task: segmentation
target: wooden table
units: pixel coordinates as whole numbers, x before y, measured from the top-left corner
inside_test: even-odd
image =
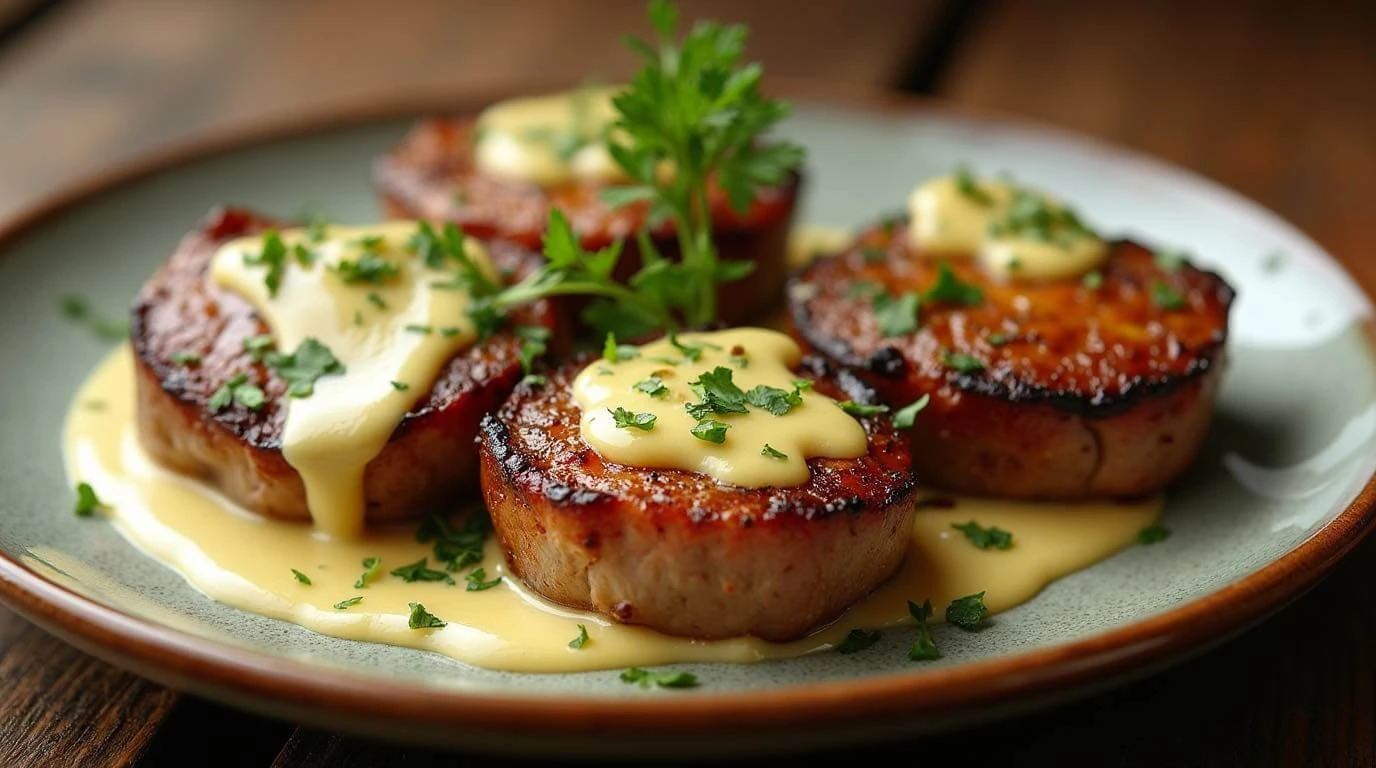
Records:
[[[1370,3],[1033,1],[769,0],[754,3],[686,2],[686,12],[750,22],[755,28],[753,51],[773,73],[858,85],[891,86],[1043,120],[1140,149],[1197,171],[1272,207],[1339,256],[1367,287],[1376,286],[1376,260],[1369,255],[1376,201],[1376,6]],[[625,73],[632,63],[610,39],[625,29],[642,29],[639,0],[375,3],[344,1],[0,0],[0,219],[75,180],[173,143],[289,115],[376,101],[403,87],[410,93],[567,78],[571,72]],[[1165,765],[1376,765],[1376,541],[1368,541],[1316,590],[1263,625],[1187,664],[1097,697],[1024,718],[900,746],[915,759],[1012,764]],[[155,686],[74,651],[0,609],[0,764],[161,764],[216,757],[233,764],[314,765],[518,764],[380,745],[248,715]],[[852,750],[830,757],[852,761],[872,756]]]

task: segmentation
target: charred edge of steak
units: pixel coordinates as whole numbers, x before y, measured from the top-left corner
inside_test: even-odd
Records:
[[[1226,334],[1198,349],[1190,350],[1191,360],[1187,372],[1158,377],[1136,376],[1117,394],[1082,394],[1060,390],[1015,375],[997,381],[982,375],[948,371],[944,381],[966,393],[1021,404],[1043,404],[1074,415],[1091,419],[1107,419],[1129,411],[1148,399],[1169,396],[1217,367],[1221,360],[1226,343]],[[811,318],[810,298],[788,301],[790,320],[811,348],[847,369],[858,369],[888,379],[900,379],[909,369],[908,361],[897,347],[885,345],[866,356],[859,355],[845,339],[821,332]],[[821,257],[791,272],[786,288],[788,297],[811,292],[813,288],[806,278],[813,267],[821,262],[845,257],[847,250]],[[1199,269],[1191,264],[1185,266],[1217,282],[1221,302],[1229,307],[1236,294],[1234,289],[1215,271]],[[1133,244],[1128,239],[1109,244]]]
[[[758,500],[763,521],[785,516],[816,520],[844,513],[855,514],[889,508],[913,498],[919,486],[911,471],[873,467],[886,483],[885,495],[876,501],[857,496],[826,498],[806,492],[819,475],[836,471],[824,462],[847,461],[860,462],[908,449],[906,436],[892,427],[887,415],[857,418],[865,429],[869,451],[865,456],[850,460],[808,459],[812,477],[808,484],[794,488],[740,488],[719,484],[720,491]],[[581,357],[558,368],[541,388],[522,382],[498,412],[485,415],[480,425],[480,440],[496,460],[507,486],[528,498],[538,493],[555,506],[571,510],[590,509],[628,500],[616,494],[555,481],[519,447],[506,420],[524,398],[545,396],[537,390],[550,387],[570,387],[573,378],[590,357]],[[861,404],[878,404],[877,393],[852,372],[819,357],[804,357],[797,371]],[[675,469],[630,467],[607,460],[606,464],[643,475],[648,483],[662,484],[667,477],[701,477],[699,473]],[[721,521],[720,517],[709,510],[690,508],[684,512],[695,525]],[[747,514],[736,519],[744,527],[750,527],[757,519]]]

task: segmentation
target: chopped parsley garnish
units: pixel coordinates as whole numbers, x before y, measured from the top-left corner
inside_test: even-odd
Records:
[[[1009,335],[1001,332],[995,332],[990,334],[986,337],[986,341],[992,346],[997,347],[1009,343],[1012,339]]]
[[[921,607],[913,601],[909,600],[907,604],[910,613],[917,623],[918,631],[917,636],[909,653],[909,660],[920,661],[932,660],[940,658],[941,654],[933,639],[927,623],[933,612],[930,600],[925,600]]]
[[[701,357],[704,349],[711,345],[703,343],[696,344],[682,341],[676,333],[670,332],[668,337],[672,346],[683,355],[686,360],[690,362],[697,362]]]
[[[744,394],[746,402],[756,407],[767,411],[776,416],[784,416],[794,408],[802,405],[801,393],[797,390],[791,391],[765,385],[758,385]]]
[[[186,366],[194,366],[199,364],[202,358],[200,354],[189,350],[183,350],[172,353],[169,357],[169,360],[174,363]]]
[[[74,514],[79,517],[89,517],[94,515],[97,510],[109,508],[100,499],[90,484],[85,482],[79,482],[76,486],[76,499],[74,507]]]
[[[844,411],[852,416],[863,417],[873,416],[889,412],[889,407],[882,405],[870,405],[857,403],[851,400],[838,402],[839,407]]]
[[[657,417],[653,414],[646,412],[635,412],[629,411],[623,407],[618,407],[614,410],[609,410],[613,417],[614,423],[618,428],[629,429],[633,428],[645,431],[652,431]]]
[[[968,631],[973,631],[979,627],[987,614],[987,609],[984,603],[985,591],[958,598],[952,601],[946,610],[945,617],[947,622]]]
[[[770,458],[782,460],[788,460],[788,455],[778,450],[766,443],[761,451],[761,455]]]
[[[1016,189],[1004,216],[989,225],[989,234],[993,237],[1008,237],[1023,238],[1040,242],[1065,245],[1070,241],[1084,237],[1098,237],[1095,233],[1081,221],[1070,208],[1053,203],[1042,194],[1025,189]]]
[[[247,266],[263,266],[267,270],[264,279],[264,284],[268,291],[269,298],[273,298],[277,296],[286,267],[287,250],[277,231],[272,228],[263,232],[261,249],[257,255],[243,253],[243,263]]]
[[[1261,263],[1262,271],[1268,274],[1273,274],[1283,269],[1286,263],[1286,257],[1284,253],[1280,251],[1274,251],[1267,254],[1263,259]]]
[[[953,174],[955,186],[960,195],[982,206],[989,206],[993,204],[993,199],[988,192],[977,184],[968,167],[962,165],[957,167]]]
[[[243,347],[245,351],[249,352],[251,359],[257,362],[261,362],[268,351],[274,349],[275,343],[271,335],[264,334],[248,337],[243,340]]]
[[[665,688],[683,688],[694,687],[699,683],[695,674],[687,672],[655,672],[636,667],[631,667],[620,673],[620,681],[629,684],[637,684],[644,688],[650,688],[652,685]]]
[[[298,243],[292,247],[292,253],[300,267],[307,268],[314,264],[318,257],[316,253],[302,244]]]
[[[418,582],[428,582],[443,581],[453,585],[454,581],[446,572],[429,568],[427,564],[429,558],[423,557],[417,561],[397,568],[390,571],[390,575],[397,576],[407,583]]]
[[[885,249],[871,246],[865,246],[860,251],[860,255],[863,261],[867,263],[877,263],[883,261],[888,253]]]
[[[324,217],[316,216],[311,218],[307,231],[307,237],[310,242],[315,243],[322,243],[327,238],[329,223]]]
[[[1163,270],[1169,273],[1177,273],[1181,268],[1189,259],[1189,254],[1184,251],[1176,249],[1168,249],[1155,252],[1154,257],[1155,264]]]
[[[548,346],[548,341],[552,335],[551,329],[543,326],[517,326],[514,330],[515,335],[521,340],[518,354],[523,371],[529,376],[533,370],[536,360],[546,353]]]
[[[870,648],[880,639],[881,633],[877,631],[860,629],[852,629],[834,649],[837,653],[846,654],[853,654]]]
[[[1157,281],[1151,285],[1151,300],[1155,306],[1168,311],[1177,311],[1185,308],[1187,304],[1184,296],[1164,281]]]
[[[58,298],[59,310],[66,319],[85,327],[97,338],[104,341],[116,341],[129,337],[129,327],[127,321],[101,318],[92,314],[88,302],[83,296],[69,295]]]
[[[454,326],[446,326],[438,329],[438,332],[445,337],[454,337],[459,335],[462,329]]]
[[[385,310],[389,307],[386,302],[380,294],[374,291],[371,291],[367,293],[366,297],[370,304],[380,310]]]
[[[393,380],[389,382],[395,391],[407,391],[410,387],[409,383]]]
[[[441,628],[447,625],[447,623],[427,611],[421,603],[407,603],[410,610],[408,618],[408,627],[412,629],[418,629]]]
[[[977,286],[960,280],[946,261],[938,264],[938,275],[934,284],[921,294],[922,302],[955,304],[969,306],[979,305],[984,299],[983,291]]]
[[[454,571],[482,561],[485,540],[490,527],[490,520],[484,509],[474,509],[467,515],[461,528],[455,529],[444,517],[432,515],[422,522],[416,532],[416,540],[423,543],[434,540],[433,554],[436,559],[446,563],[446,570]]]
[[[260,410],[266,402],[266,396],[259,387],[247,383],[249,375],[241,373],[234,376],[215,390],[207,401],[207,408],[213,413],[217,413],[227,407],[232,403],[236,403],[250,410]]]
[[[485,568],[479,567],[470,572],[465,576],[466,586],[466,591],[483,591],[496,586],[501,583],[502,579],[500,575],[490,580],[486,580]]]
[[[609,363],[616,363],[637,358],[641,353],[635,346],[618,344],[614,333],[609,332],[606,336],[603,348],[603,359]]]
[[[357,260],[341,260],[330,269],[344,282],[350,284],[363,284],[382,285],[397,275],[401,267],[369,250],[362,253]]]
[[[660,377],[652,374],[651,376],[638,382],[633,385],[633,389],[643,393],[653,398],[660,398],[665,397],[668,393],[668,388]]]
[[[547,378],[542,375],[532,374],[528,374],[522,378],[520,383],[535,387],[544,386],[547,382]]]
[[[424,335],[432,334],[434,330],[431,326],[420,324],[406,324],[403,329],[404,331]]]
[[[1136,538],[1138,544],[1147,546],[1164,541],[1169,538],[1171,534],[1170,530],[1158,524],[1154,524],[1142,529],[1138,534]]]
[[[701,420],[711,413],[720,414],[747,413],[746,394],[734,383],[732,370],[726,367],[718,366],[711,371],[700,373],[697,379],[689,382],[689,386],[699,398],[700,402],[687,404],[685,407],[693,418]]]
[[[985,369],[984,364],[977,358],[967,354],[944,351],[942,355],[942,361],[945,366],[961,374],[969,374],[981,372]]]
[[[359,604],[364,600],[364,596],[355,596],[336,603],[332,606],[337,610],[345,610]]]
[[[568,647],[575,650],[580,650],[586,646],[589,641],[589,635],[585,625],[581,624],[577,624],[578,634],[574,639],[568,642]]]
[[[715,444],[724,444],[729,425],[712,419],[707,419],[694,426],[691,430],[691,434],[698,439]]]
[[[918,316],[920,299],[916,293],[907,292],[897,298],[887,293],[880,293],[873,298],[872,302],[877,328],[886,337],[902,336],[914,332],[918,327]]]
[[[305,573],[293,568],[291,571],[297,582],[307,586],[312,585],[312,581]]]
[[[926,408],[930,400],[930,395],[926,394],[908,405],[895,412],[892,421],[894,427],[901,429],[911,428],[914,424],[916,415]]]
[[[358,589],[366,588],[371,580],[375,580],[380,571],[381,565],[381,559],[378,557],[368,557],[362,560],[362,566],[364,570],[354,583],[354,587]]]
[[[1007,550],[1011,548],[1013,544],[1012,534],[995,526],[986,529],[973,520],[972,520],[963,524],[952,524],[952,528],[961,531],[969,542],[979,549],[984,550],[992,549]]]
[[[1084,288],[1088,290],[1096,291],[1102,288],[1104,282],[1102,272],[1095,270],[1086,273],[1082,278],[1081,283]]]
[[[310,397],[313,393],[316,382],[325,375],[343,375],[347,370],[334,356],[330,349],[315,339],[309,337],[304,339],[294,352],[288,355],[276,352],[268,352],[263,358],[267,366],[288,383],[288,394],[295,398]]]
[[[847,287],[846,296],[849,299],[869,299],[884,292],[884,287],[880,284],[872,281],[864,280],[856,280]]]

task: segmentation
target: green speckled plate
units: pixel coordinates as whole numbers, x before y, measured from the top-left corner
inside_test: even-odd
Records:
[[[695,665],[705,685],[689,691],[646,691],[619,683],[615,672],[532,676],[483,671],[425,652],[334,639],[212,602],[131,547],[106,523],[73,518],[60,455],[60,428],[70,396],[107,349],[63,322],[53,306],[60,293],[85,293],[96,307],[116,314],[190,226],[212,205],[228,201],[286,214],[309,208],[346,221],[369,221],[380,215],[369,187],[369,160],[402,136],[407,119],[333,121],[337,127],[267,131],[178,153],[77,190],[0,229],[0,595],[12,606],[83,649],[170,685],[292,719],[399,739],[513,752],[582,750],[581,754],[633,753],[647,742],[677,745],[679,754],[798,748],[930,729],[1034,706],[1160,666],[1216,643],[1284,605],[1323,575],[1370,527],[1376,452],[1376,375],[1367,298],[1329,255],[1275,215],[1211,183],[1146,158],[1055,131],[923,105],[847,106],[802,101],[786,131],[811,149],[806,222],[849,226],[898,208],[914,182],[965,161],[986,172],[1008,170],[1077,203],[1104,230],[1191,250],[1239,289],[1229,363],[1210,440],[1191,473],[1169,491],[1165,522],[1175,534],[1163,544],[1133,549],[1056,583],[979,634],[937,629],[944,659],[919,666],[906,661],[906,633],[889,631],[874,651],[741,666]]]

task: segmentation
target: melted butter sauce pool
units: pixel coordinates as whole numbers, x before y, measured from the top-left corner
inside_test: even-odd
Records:
[[[327,635],[431,650],[480,667],[521,672],[565,672],[684,662],[746,662],[791,657],[834,647],[850,630],[911,624],[905,601],[931,599],[938,618],[952,599],[984,590],[991,614],[1025,602],[1053,580],[1097,562],[1132,544],[1138,532],[1158,519],[1160,498],[1138,503],[1033,504],[959,498],[954,507],[926,507],[917,513],[909,554],[900,573],[828,627],[793,643],[771,643],[752,638],[702,641],[673,637],[553,605],[526,591],[505,570],[500,548],[490,538],[482,564],[488,580],[501,576],[501,583],[483,591],[467,591],[462,573],[454,574],[456,584],[405,581],[387,572],[430,555],[432,545],[415,541],[414,526],[369,531],[356,541],[330,540],[304,524],[268,520],[246,513],[195,481],[158,468],[140,449],[134,427],[133,360],[127,345],[111,354],[82,386],[68,415],[64,443],[69,477],[91,483],[110,508],[106,514],[123,536],[211,598],[251,612],[285,620]],[[1013,532],[1015,545],[1007,551],[977,549],[950,526],[972,520]],[[439,629],[410,629],[408,603],[418,603],[448,624]],[[354,587],[369,556],[382,559],[378,574],[363,588]],[[582,649],[569,648],[582,623],[589,637]],[[343,609],[334,606],[357,596],[363,600]],[[311,583],[301,584],[291,569],[302,571]]]

